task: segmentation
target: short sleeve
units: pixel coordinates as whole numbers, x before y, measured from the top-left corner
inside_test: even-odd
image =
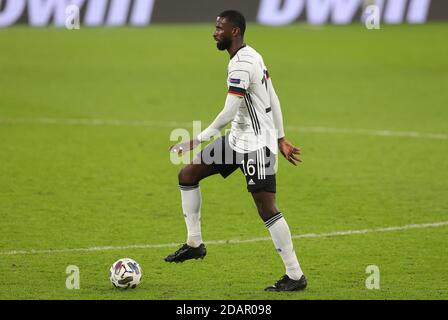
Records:
[[[250,83],[250,70],[244,67],[240,64],[236,64],[233,68],[229,70],[227,82],[228,86],[228,93],[244,97],[249,87]]]

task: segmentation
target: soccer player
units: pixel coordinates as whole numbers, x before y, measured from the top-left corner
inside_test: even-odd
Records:
[[[199,183],[204,178],[219,173],[225,178],[239,168],[246,177],[248,191],[252,194],[259,214],[269,231],[276,249],[280,255],[285,266],[286,274],[274,284],[264,289],[268,291],[293,291],[306,289],[307,281],[302,271],[294,250],[290,231],[287,222],[277,207],[275,201],[276,184],[275,165],[275,155],[279,150],[288,161],[295,165],[301,161],[298,157],[301,151],[285,139],[281,107],[270,77],[261,55],[243,42],[246,25],[244,16],[235,10],[226,10],[217,17],[215,30],[213,37],[219,50],[227,50],[230,56],[227,81],[228,91],[224,107],[213,122],[193,140],[172,146],[169,151],[181,154],[191,150],[203,142],[208,140],[231,122],[231,132],[211,142],[190,164],[182,168],[178,176],[184,216],[188,234],[187,242],[179,249],[165,258],[166,262],[182,262],[186,260],[204,258],[206,254],[206,248],[202,240],[200,220],[201,212],[201,194]]]

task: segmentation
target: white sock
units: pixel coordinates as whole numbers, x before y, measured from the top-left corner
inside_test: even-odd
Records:
[[[201,193],[199,185],[191,186],[183,186],[181,185],[179,186],[181,194],[183,214],[184,216],[188,234],[187,241],[188,246],[197,247],[202,243],[200,219],[201,199]]]
[[[266,221],[265,220],[265,224],[268,229],[270,233],[275,247],[277,251],[281,257],[285,266],[286,271],[286,275],[290,278],[295,280],[299,280],[303,274],[301,268],[294,250],[290,231],[287,223],[280,212],[275,215]]]

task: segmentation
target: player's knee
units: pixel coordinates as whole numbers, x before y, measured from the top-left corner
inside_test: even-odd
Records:
[[[193,185],[198,183],[199,182],[195,180],[193,175],[189,166],[185,166],[179,171],[178,178],[179,185]]]
[[[185,166],[184,168],[181,169],[178,174],[178,179],[179,185],[188,185],[189,183],[188,175],[188,171]]]

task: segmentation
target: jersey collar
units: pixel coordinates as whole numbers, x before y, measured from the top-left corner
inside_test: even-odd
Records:
[[[245,47],[246,47],[246,44],[243,44],[230,58],[230,60],[233,59],[233,58],[238,52],[239,51]]]

